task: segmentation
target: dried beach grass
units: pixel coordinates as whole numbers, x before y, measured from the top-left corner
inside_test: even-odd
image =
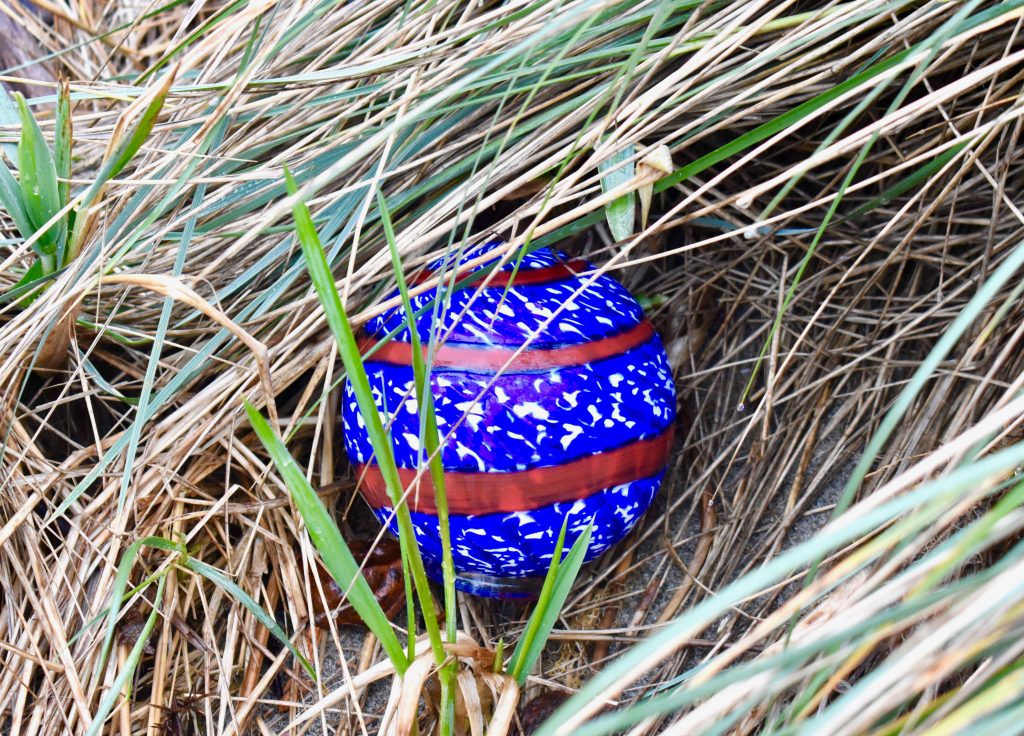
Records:
[[[558,631],[525,693],[591,688],[550,723],[550,731],[709,733],[950,733],[1013,722],[1020,705],[1022,515],[1012,480],[1020,449],[1024,372],[1019,277],[1004,279],[926,375],[863,479],[842,490],[888,413],[982,286],[1021,251],[1022,13],[1020,3],[892,2],[455,2],[95,4],[42,2],[52,21],[17,3],[1,9],[38,41],[74,94],[74,187],[89,183],[126,106],[173,73],[173,85],[157,127],[130,167],[106,187],[88,246],[32,306],[0,305],[0,379],[4,441],[0,480],[0,729],[22,734],[86,733],[137,643],[123,621],[112,661],[99,668],[104,627],[89,624],[108,607],[118,564],[132,542],[151,535],[182,542],[191,556],[219,569],[275,617],[322,678],[315,685],[245,605],[182,565],[181,553],[145,549],[132,567],[132,586],[169,568],[155,624],[132,680],[97,733],[154,735],[186,721],[203,733],[377,732],[386,699],[367,687],[384,656],[357,632],[312,626],[320,591],[312,548],[281,482],[240,412],[243,399],[276,411],[279,428],[313,480],[356,531],[369,528],[338,443],[340,364],[292,234],[282,165],[295,172],[357,324],[388,307],[389,257],[374,200],[378,187],[387,197],[408,272],[455,244],[498,235],[514,247],[547,238],[609,270],[647,301],[677,366],[685,429],[661,499],[620,553],[593,566],[566,605]],[[602,193],[598,163],[625,149],[637,160],[664,145],[678,170],[656,184],[649,221],[635,236],[613,243],[601,208],[623,191]],[[516,639],[524,616],[520,609],[462,597],[459,627],[488,650]],[[46,374],[30,370],[34,354],[65,315],[80,310],[64,369]],[[0,289],[16,283],[31,251],[2,220]],[[149,617],[152,586],[123,604]],[[0,117],[0,144],[17,141],[17,126]],[[656,657],[631,644],[663,634]],[[14,67],[2,76],[13,84],[30,75]],[[849,502],[851,510],[826,527],[835,507]],[[738,684],[725,675],[760,666]]]

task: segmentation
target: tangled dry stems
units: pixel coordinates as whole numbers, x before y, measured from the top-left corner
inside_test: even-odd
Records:
[[[282,431],[320,486],[348,478],[336,424],[339,363],[297,256],[280,174],[284,163],[297,173],[337,265],[338,284],[358,322],[382,310],[389,259],[370,196],[378,185],[394,205],[401,251],[410,269],[444,251],[449,237],[473,243],[495,231],[514,246],[601,210],[597,162],[627,145],[641,153],[666,144],[683,166],[846,80],[895,46],[909,49],[952,18],[959,4],[926,1],[883,13],[872,2],[705,4],[653,34],[661,40],[634,58],[614,44],[647,25],[641,2],[597,33],[585,23],[613,3],[567,2],[559,7],[445,2],[418,9],[391,1],[334,5],[309,16],[310,5],[268,1],[237,8],[185,46],[164,117],[136,163],[108,191],[99,209],[99,230],[84,255],[29,310],[3,307],[0,346],[4,425],[0,705],[11,733],[82,732],[118,665],[94,672],[102,635],[96,626],[71,640],[107,604],[116,565],[128,542],[145,535],[182,536],[196,556],[226,571],[281,622],[335,688],[381,659],[369,644],[354,658],[346,632],[313,630],[314,555],[285,491],[239,414],[243,397],[266,405],[256,344],[264,346]],[[662,304],[651,311],[676,360],[687,428],[661,501],[620,555],[596,565],[571,599],[534,685],[575,688],[621,647],[824,524],[852,463],[914,368],[981,283],[1023,237],[1024,219],[1012,198],[1021,185],[1019,11],[945,39],[909,96],[892,109],[897,82],[833,139],[829,136],[872,88],[862,84],[751,147],[723,158],[656,196],[650,225],[633,239],[614,244],[600,222],[562,242]],[[160,621],[131,696],[114,714],[110,733],[155,732],[177,693],[207,693],[200,719],[210,734],[273,729],[293,720],[319,696],[246,609],[200,578],[170,575]],[[17,5],[12,12],[56,59],[75,91],[75,176],[88,181],[125,101],[169,71],[162,57],[222,8],[197,2],[144,19],[126,5],[57,7],[49,24]],[[984,319],[937,372],[886,448],[864,490],[879,488],[1007,404],[1021,386],[1020,308],[1015,302],[986,329]],[[713,654],[770,649],[796,607],[792,585],[768,589],[686,642],[618,697],[628,702]],[[28,372],[29,359],[56,320],[81,304],[80,322],[66,371],[44,379]],[[894,599],[912,583],[894,563],[842,590],[845,621]],[[485,646],[514,637],[523,612],[463,598],[460,624]],[[770,332],[813,237],[863,144],[877,138],[810,261],[776,334]],[[724,693],[691,710],[643,726],[693,734],[749,691]],[[970,144],[914,187],[847,219],[902,177],[961,143]],[[364,694],[318,721],[373,731],[378,716]],[[921,631],[902,645],[918,665],[939,661],[926,616],[885,633]],[[974,508],[967,501],[941,525],[922,532],[900,562],[942,541]],[[8,240],[0,257],[2,284],[14,283],[28,249]],[[885,637],[852,668],[840,668],[832,690],[897,644]],[[989,427],[1002,443],[1018,439],[1020,413],[1006,410]],[[165,555],[147,554],[132,581],[174,562]],[[743,393],[765,340],[770,347],[752,393]],[[753,708],[741,730],[755,733],[772,713]],[[903,81],[923,58],[918,54],[893,67],[892,77]],[[933,670],[922,691],[957,672],[949,667]],[[802,176],[776,207],[770,200],[797,173]],[[348,487],[330,497],[349,509],[353,490]],[[835,623],[826,599],[819,621]],[[213,306],[203,314],[185,292]]]

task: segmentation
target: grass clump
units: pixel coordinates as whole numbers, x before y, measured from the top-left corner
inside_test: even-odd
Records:
[[[0,731],[157,733],[177,699],[200,702],[194,719],[208,733],[277,732],[288,726],[375,732],[385,716],[404,727],[484,723],[461,716],[470,678],[511,732],[519,706],[494,678],[521,702],[554,690],[580,694],[554,713],[540,733],[874,734],[1011,733],[1019,730],[1021,619],[1021,314],[1021,68],[1021,2],[697,2],[371,3],[318,5],[173,2],[138,10],[114,3],[82,13],[18,2],[5,17],[38,42],[33,64],[0,70],[28,96],[0,96],[0,399],[3,443],[0,470]],[[642,299],[668,346],[681,394],[680,441],[659,502],[626,545],[574,577],[572,551],[553,574],[545,615],[453,595],[433,603],[409,544],[404,559],[427,638],[382,620],[340,538],[374,531],[339,448],[338,386],[359,374],[350,334],[371,317],[408,301],[387,296],[429,262],[498,236],[512,260],[525,244],[553,243],[612,272]],[[377,633],[315,628],[318,555]],[[373,684],[399,673],[413,683],[443,672],[448,712],[416,723],[416,702],[380,696]],[[117,637],[132,605],[143,607],[141,647]],[[442,488],[435,449],[424,445],[421,471]],[[431,439],[429,392],[419,391],[423,439]],[[60,358],[38,372],[49,346]]]

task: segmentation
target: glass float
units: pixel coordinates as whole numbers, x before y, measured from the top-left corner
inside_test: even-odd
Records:
[[[431,352],[430,378],[441,445],[458,589],[491,597],[527,597],[536,593],[549,566],[560,529],[568,519],[565,551],[592,520],[594,527],[587,560],[594,559],[624,537],[650,505],[664,475],[672,443],[676,398],[671,368],[661,342],[637,301],[613,277],[586,275],[594,267],[544,248],[507,263],[492,275],[465,276],[450,290],[451,265],[446,263],[444,285],[412,297],[420,341]],[[367,322],[363,349],[368,377],[379,409],[389,429],[403,483],[409,488],[426,453],[421,447],[409,328],[401,306]],[[381,521],[397,534],[390,501],[352,391],[347,383],[342,404],[346,449],[360,479],[360,491]],[[440,581],[442,550],[430,473],[424,471],[416,488],[407,495],[418,543],[430,576]],[[462,263],[477,258],[499,243],[490,243],[465,252]],[[496,258],[474,269],[492,269]]]

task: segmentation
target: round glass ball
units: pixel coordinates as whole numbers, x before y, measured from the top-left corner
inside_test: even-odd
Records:
[[[613,277],[587,275],[594,267],[542,248],[505,264],[485,278],[480,272],[451,285],[452,264],[432,264],[448,273],[441,286],[412,297],[416,328],[427,358],[444,470],[457,587],[465,591],[495,597],[528,597],[536,591],[551,562],[559,532],[566,524],[565,552],[589,524],[594,524],[586,559],[592,560],[624,537],[650,505],[662,481],[671,449],[676,401],[674,381],[663,345],[635,299]],[[363,357],[373,394],[393,443],[395,457],[407,494],[417,541],[429,574],[440,580],[442,549],[434,493],[428,471],[421,474],[417,489],[412,483],[426,456],[416,398],[408,318],[400,306],[366,323]],[[342,407],[346,449],[360,479],[360,491],[383,523],[397,534],[397,523],[350,385],[346,384]],[[461,263],[477,258],[499,243],[489,243],[462,254]],[[493,271],[496,258],[473,269]]]

